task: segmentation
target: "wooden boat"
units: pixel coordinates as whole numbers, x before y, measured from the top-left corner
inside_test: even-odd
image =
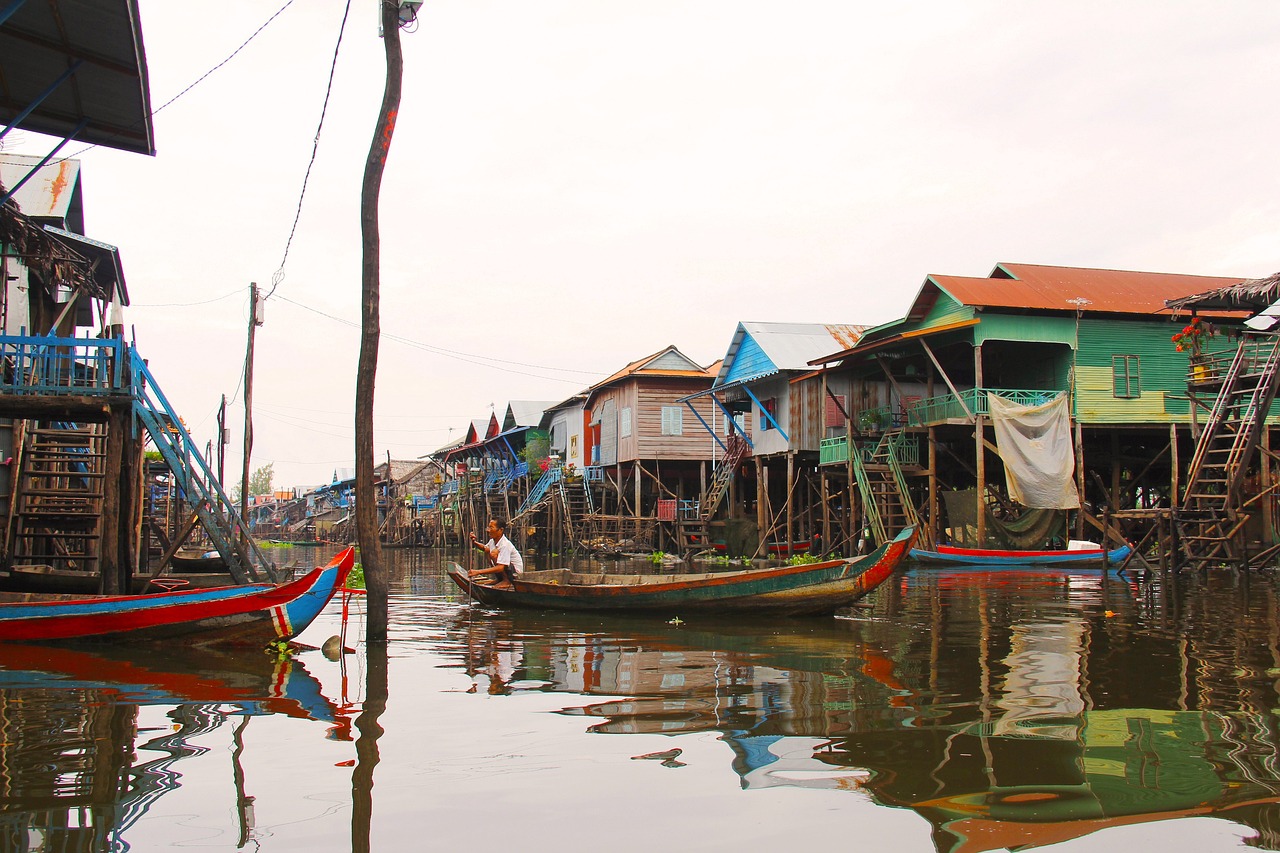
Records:
[[[1039,566],[1090,567],[1119,566],[1133,549],[1127,545],[1108,550],[1101,548],[1066,550],[1034,550],[1030,551],[979,549],[939,545],[935,550],[911,549],[910,559],[923,563],[953,565],[990,566]]]
[[[46,565],[12,566],[5,577],[0,578],[0,590],[27,593],[46,593],[83,596],[96,595],[100,589],[100,579],[98,575],[84,571],[61,569]],[[228,572],[184,573],[178,576],[162,575],[153,579],[148,576],[136,576],[132,578],[133,593],[158,592],[177,588],[186,589],[203,589],[231,585],[234,581]]]
[[[203,549],[183,549],[176,552],[170,559],[169,563],[173,573],[201,573],[226,572],[227,568],[225,560],[218,551]]]
[[[282,585],[254,584],[138,595],[85,597],[0,594],[0,641],[131,641],[173,640],[195,645],[214,644],[264,645],[275,640],[290,639],[308,626],[345,581],[354,563],[354,548],[346,548],[326,566],[315,569],[299,579]]]
[[[658,611],[676,616],[692,612],[744,612],[796,615],[832,613],[869,593],[891,576],[903,562],[917,533],[909,526],[892,541],[861,558],[798,565],[711,573],[636,575],[573,572],[567,569],[527,572],[517,577],[513,589],[500,589],[472,582],[461,567],[451,563],[449,573],[455,584],[486,606],[611,611]]]

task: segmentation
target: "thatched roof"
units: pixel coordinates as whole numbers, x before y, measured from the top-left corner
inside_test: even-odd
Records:
[[[1280,271],[1267,277],[1247,281],[1198,294],[1168,301],[1165,306],[1174,310],[1198,310],[1203,311],[1226,310],[1236,311],[1245,310],[1255,313],[1280,300]]]

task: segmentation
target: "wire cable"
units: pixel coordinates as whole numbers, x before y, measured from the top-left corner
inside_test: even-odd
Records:
[[[577,383],[581,380],[545,376],[512,369],[501,365],[512,365],[534,369],[577,374],[593,377],[602,377],[606,375],[596,371],[592,371],[518,362],[477,354],[456,352],[401,336],[383,332],[381,337],[436,354],[481,366],[492,368],[515,374],[556,381]],[[331,320],[357,329],[361,328],[360,323],[329,314],[281,295],[281,300]]]
[[[334,52],[323,104],[313,143],[313,147],[304,177],[293,221],[279,267],[272,276],[272,286],[263,300],[270,299],[284,278],[284,270],[293,239],[299,223],[310,174],[316,159],[330,99],[340,50],[352,0],[347,0]]]

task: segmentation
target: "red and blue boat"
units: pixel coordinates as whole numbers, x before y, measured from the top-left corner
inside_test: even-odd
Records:
[[[627,611],[657,611],[672,615],[739,612],[779,615],[828,614],[849,605],[876,589],[901,567],[916,537],[916,529],[911,526],[866,556],[805,564],[718,572],[641,575],[576,572],[566,569],[526,572],[517,577],[512,588],[503,589],[472,582],[464,569],[452,563],[449,574],[456,584],[484,606],[554,610]]]
[[[998,566],[1026,567],[1031,566],[1054,566],[1066,568],[1101,568],[1120,565],[1129,555],[1132,549],[1128,544],[1109,550],[1102,548],[1089,548],[1060,550],[1003,550],[968,548],[940,545],[935,550],[911,549],[910,558],[918,563],[955,566],[959,565],[993,567]]]
[[[346,548],[329,563],[293,581],[279,585],[259,584],[173,591],[154,594],[86,597],[22,594],[0,595],[0,641],[15,642],[123,641],[127,642],[170,641],[193,645],[266,645],[274,641],[292,639],[312,622],[346,580],[354,564],[354,548]]]

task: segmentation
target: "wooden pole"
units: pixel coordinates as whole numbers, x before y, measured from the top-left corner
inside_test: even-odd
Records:
[[[250,478],[251,454],[253,440],[252,417],[252,399],[255,335],[258,322],[258,312],[259,294],[256,282],[250,282],[250,304],[246,360],[244,370],[244,384],[245,388],[244,405],[244,431],[240,509],[240,516],[247,526]],[[241,550],[247,550],[248,527],[243,525],[240,528]]]
[[[982,415],[975,415],[975,443],[977,483],[976,488],[976,535],[977,543],[972,547],[986,548],[985,496],[986,488],[986,468],[985,429],[986,417]],[[975,387],[980,394],[983,384],[982,357],[982,344],[974,346]]]
[[[386,75],[383,97],[375,133],[366,160],[361,199],[362,269],[362,331],[357,372],[355,418],[356,494],[356,527],[367,590],[367,617],[366,640],[369,645],[385,646],[388,640],[388,579],[378,532],[377,507],[373,476],[373,421],[374,395],[380,337],[380,239],[378,207],[382,178],[393,135],[401,97],[403,61],[400,39],[399,4],[383,2],[381,6]]]

